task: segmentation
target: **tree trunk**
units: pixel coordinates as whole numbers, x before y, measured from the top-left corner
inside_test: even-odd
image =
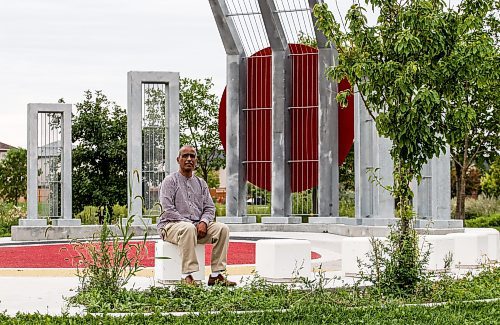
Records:
[[[466,175],[468,168],[468,137],[466,137],[464,143],[464,150],[462,163],[461,167],[458,163],[455,163],[456,171],[456,178],[457,182],[456,193],[457,195],[456,200],[455,219],[465,220],[465,197],[466,179]]]

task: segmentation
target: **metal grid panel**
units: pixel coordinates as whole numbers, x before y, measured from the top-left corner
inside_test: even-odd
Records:
[[[311,9],[310,11],[308,0],[275,0],[276,9],[284,30],[288,43],[292,44],[308,42],[315,42],[315,36],[314,27],[311,16]]]
[[[247,63],[247,103],[245,111],[246,115],[246,132],[247,138],[246,155],[247,159],[245,162],[247,179],[250,181],[247,188],[247,211],[248,215],[270,215],[271,211],[271,170],[272,166],[271,157],[272,123],[272,100],[271,63],[272,59],[271,50],[267,48],[256,53],[256,55],[248,58]]]
[[[144,207],[144,216],[159,216],[161,209],[159,205],[159,188],[162,181],[165,176],[165,159],[166,127],[167,123],[166,119],[167,101],[167,85],[163,83],[142,83],[142,135],[142,179]]]
[[[61,218],[62,190],[61,166],[63,159],[62,122],[62,113],[38,113],[38,122],[37,165],[38,175],[37,179],[38,187],[38,216],[42,217],[57,218]]]
[[[244,48],[247,59],[247,80],[246,87],[247,99],[245,111],[246,117],[246,132],[247,136],[246,155],[247,159],[242,163],[245,164],[247,179],[247,215],[270,215],[270,208],[271,196],[270,192],[271,186],[271,117],[272,101],[271,66],[272,54],[269,47],[269,43],[257,0],[226,0],[228,11],[228,18],[233,21],[239,38]]]
[[[317,215],[318,211],[317,194],[318,176],[318,53],[315,48],[316,40],[308,0],[275,0],[275,6],[290,48],[292,85],[291,94],[291,106],[289,107],[291,134],[291,156],[289,161],[291,169],[292,205],[292,215],[297,216]]]
[[[227,16],[232,20],[236,28],[237,33],[245,51],[246,56],[248,57],[265,48],[269,47],[269,43],[262,18],[257,0],[226,0],[226,4],[229,12]]]

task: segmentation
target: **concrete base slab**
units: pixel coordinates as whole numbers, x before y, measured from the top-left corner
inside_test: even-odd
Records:
[[[389,234],[390,230],[387,226],[367,226],[357,225],[355,226],[339,224],[333,225],[333,224],[328,226],[328,233],[344,236],[351,237],[385,237]]]
[[[420,228],[436,228],[440,229],[447,228],[459,228],[463,227],[463,220],[449,219],[451,220],[443,220],[421,219],[417,219],[415,225],[415,227]]]
[[[81,220],[79,219],[54,219],[56,220],[52,220],[52,225],[55,226],[64,226],[62,227],[69,226],[81,226]]]
[[[152,218],[136,217],[134,217],[132,222],[131,225],[136,226],[147,226],[152,225]],[[122,218],[122,225],[126,225],[128,221],[128,218]]]
[[[360,219],[355,218],[343,217],[311,217],[308,222],[311,224],[339,224],[356,225],[360,224]]]
[[[11,236],[13,241],[39,241],[65,239],[83,239],[94,238],[99,235],[102,227],[101,225],[84,225],[80,226],[13,226],[11,229]],[[143,236],[146,232],[150,235],[157,235],[156,225],[145,228],[144,226],[132,226],[130,230],[135,236]],[[117,226],[113,225],[109,227],[116,235],[121,236],[122,234],[120,230]]]
[[[302,218],[300,217],[262,217],[260,221],[264,224],[298,224],[302,223]]]
[[[398,222],[396,218],[360,218],[361,222],[361,225],[368,226],[387,226],[394,225]]]
[[[256,223],[256,216],[252,216],[234,217],[229,217],[225,216],[227,217],[216,217],[216,221],[219,222],[227,224],[249,224]]]
[[[355,225],[312,223],[297,224],[277,223],[267,223],[238,224],[228,224],[230,232],[258,232],[262,231],[271,232],[292,232],[329,233],[343,236],[354,237],[367,236],[384,237],[389,235],[390,227]],[[80,226],[12,226],[12,241],[38,241],[60,239],[76,239],[91,238],[99,233],[102,226],[98,225],[84,225]],[[436,228],[421,228],[417,229],[417,233],[431,235],[444,235],[450,233],[463,233],[465,228],[434,229]],[[149,236],[158,235],[156,225],[149,225],[145,228],[144,225],[132,225],[130,230],[137,236],[142,236],[146,231]],[[120,235],[120,231],[117,226],[109,226],[115,234]],[[296,217],[297,221],[302,218]]]
[[[47,219],[19,219],[19,226],[26,227],[35,227],[39,226],[44,227],[42,226],[47,226]]]

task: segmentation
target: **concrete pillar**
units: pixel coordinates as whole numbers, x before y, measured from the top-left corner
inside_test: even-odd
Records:
[[[378,135],[375,123],[369,114],[361,97],[356,88],[355,101],[355,209],[355,215],[358,224],[382,226],[395,223],[394,206],[394,199],[389,192],[375,182],[370,180],[370,175],[372,174],[378,177],[380,181],[384,186],[393,184],[393,162],[390,155],[391,141]]]
[[[226,101],[226,175],[227,178],[226,193],[226,217],[217,217],[217,221],[227,223],[255,223],[256,217],[246,215],[246,176],[245,167],[243,163],[246,159],[246,120],[244,112],[246,105],[246,82],[247,76],[245,52],[231,17],[228,16],[228,9],[224,0],[209,0],[210,5],[227,55],[227,78]]]
[[[166,92],[167,108],[165,112],[166,123],[165,150],[165,173],[170,174],[178,169],[176,159],[179,148],[179,73],[175,72],[166,72],[148,71],[144,72],[136,71],[132,71],[127,73],[127,153],[128,188],[128,215],[134,217],[133,224],[138,225],[145,225],[153,223],[151,218],[143,218],[142,213],[142,181],[143,177],[142,172],[142,110],[143,103],[142,88],[143,83],[157,83],[166,85]]]
[[[338,221],[339,211],[339,179],[338,156],[338,105],[336,101],[337,89],[338,85],[327,78],[326,73],[327,68],[338,64],[338,54],[336,50],[333,46],[327,46],[327,40],[324,34],[315,27],[315,33],[318,47],[318,100],[318,123],[319,127],[318,132],[319,153],[318,160],[318,213],[318,217],[314,218],[309,218],[309,223],[333,223]],[[312,13],[315,4],[322,2],[317,0],[309,0],[313,25],[315,26],[316,19]]]
[[[445,153],[438,157],[434,157],[423,166],[421,173],[422,178],[420,184],[417,185],[416,179],[412,184],[414,195],[413,203],[417,216],[417,220],[416,227],[423,228],[427,227],[436,228],[458,228],[463,227],[463,220],[451,220],[451,209],[450,205],[451,195],[450,164],[450,151],[448,146]]]

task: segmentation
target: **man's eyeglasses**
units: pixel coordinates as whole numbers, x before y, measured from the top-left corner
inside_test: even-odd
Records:
[[[184,158],[188,158],[188,157],[192,159],[195,159],[196,157],[196,155],[194,154],[186,153],[188,154],[184,154],[180,157]]]

